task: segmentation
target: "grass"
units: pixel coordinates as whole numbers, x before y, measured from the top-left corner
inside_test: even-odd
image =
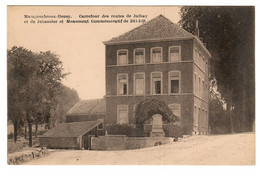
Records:
[[[24,150],[29,149],[29,141],[28,139],[24,139],[24,137],[18,136],[17,142],[15,143],[13,139],[10,139],[8,140],[7,151],[10,155],[10,153],[18,152]],[[39,144],[39,142],[38,138],[33,137],[33,147],[38,146]]]

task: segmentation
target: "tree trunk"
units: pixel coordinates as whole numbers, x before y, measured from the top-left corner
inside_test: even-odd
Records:
[[[35,127],[35,137],[37,137],[38,124],[36,124]]]
[[[228,94],[229,98],[229,102],[228,100],[227,105],[228,114],[230,121],[230,132],[233,133],[234,133],[233,121],[232,112],[232,92],[230,87],[229,89],[229,96]]]
[[[18,124],[17,120],[15,120],[14,125],[14,141],[16,144],[17,138],[18,128]]]
[[[29,147],[32,147],[32,123],[28,123],[29,133]]]
[[[50,106],[48,109],[49,113],[48,111],[46,118],[46,122],[45,129],[46,127],[49,131],[50,129]]]
[[[25,130],[24,135],[25,139],[27,139],[27,126],[25,126]]]

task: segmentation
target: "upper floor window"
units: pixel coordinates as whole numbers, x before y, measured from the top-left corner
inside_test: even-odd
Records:
[[[162,92],[162,73],[160,72],[154,72],[152,73],[151,74],[151,78],[152,76],[151,81],[151,93],[154,94],[161,94]]]
[[[199,66],[202,68],[203,63],[203,59],[201,53],[199,51]]]
[[[173,71],[169,72],[169,88],[170,92],[169,93],[171,94],[176,93],[180,93],[180,72],[178,71]]]
[[[126,74],[118,74],[117,77],[117,94],[120,95],[127,95],[128,87],[128,75]]]
[[[143,73],[135,73],[134,76],[134,94],[137,95],[144,95],[145,91],[145,74]]]
[[[201,94],[201,79],[199,75],[198,84],[198,95],[200,98]]]
[[[169,104],[168,106],[171,110],[173,114],[179,118],[181,117],[180,104]]]
[[[198,95],[197,94],[197,75],[195,71],[194,76],[194,84],[193,82],[194,88],[194,94]]]
[[[170,47],[169,48],[169,62],[177,62],[181,60],[181,47],[179,46],[172,46]]]
[[[117,61],[118,65],[124,65],[128,64],[128,50],[124,49],[120,50],[118,50],[117,53]]]
[[[162,62],[162,47],[154,47],[156,48],[152,48],[151,51],[151,62],[153,63],[157,63]]]
[[[208,64],[206,59],[205,64],[205,70],[207,73]]]
[[[197,64],[199,60],[199,53],[197,49],[195,47],[194,54],[194,59]]]
[[[128,124],[128,105],[118,105],[117,108],[117,123],[120,124]]]
[[[144,64],[145,62],[145,49],[143,48],[138,49],[140,48],[136,49],[134,49],[134,63],[137,64]]]

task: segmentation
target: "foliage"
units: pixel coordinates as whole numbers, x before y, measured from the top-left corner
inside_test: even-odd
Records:
[[[7,152],[10,153],[21,151],[23,148],[23,142],[19,141],[15,143],[13,140],[8,140],[7,147]]]
[[[77,91],[71,88],[62,85],[60,91],[60,92],[57,96],[57,104],[56,108],[52,110],[51,121],[52,126],[55,126],[60,123],[66,122],[65,116],[66,118],[66,112],[70,109],[79,101],[79,97]]]
[[[14,134],[11,132],[12,133],[8,134],[8,139],[13,139],[14,138]]]
[[[125,124],[117,124],[113,125],[110,125],[106,127],[106,129],[109,135],[125,135],[129,137],[144,137],[145,135],[145,133],[142,129],[138,129],[132,126]]]
[[[61,86],[61,81],[67,74],[62,73],[63,69],[62,67],[62,63],[57,55],[49,51],[45,52],[35,53],[22,47],[18,47],[14,46],[11,50],[8,50],[7,60],[8,64],[8,118],[13,121],[14,127],[14,136],[17,137],[17,130],[18,126],[23,124],[28,123],[29,127],[29,135],[30,147],[32,144],[32,124],[35,123],[36,125],[44,123],[49,123],[50,117],[50,109],[54,108],[55,109],[57,105],[57,95],[59,95]]]
[[[162,120],[169,123],[170,122],[175,122],[179,121],[179,118],[173,114],[167,105],[162,101],[156,99],[150,98],[152,99],[146,99],[142,101],[137,105],[135,113],[135,118],[136,122],[134,123],[138,126],[136,127],[139,128],[143,129],[143,126],[146,121],[149,121],[154,114],[158,114],[162,115]]]
[[[212,59],[210,61],[210,65],[211,79],[215,78],[217,83],[217,91],[220,92],[223,99],[227,104],[228,115],[231,131],[233,131],[233,124],[235,131],[246,131],[251,130],[254,123],[254,97],[255,93],[254,86],[255,88],[254,77],[254,7],[205,7],[202,6],[198,7],[181,7],[181,18],[180,23],[184,29],[194,34],[195,32],[195,23],[197,19],[199,22],[200,37],[206,45],[212,55]]]

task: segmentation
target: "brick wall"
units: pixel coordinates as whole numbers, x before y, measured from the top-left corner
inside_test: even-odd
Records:
[[[173,138],[161,137],[128,137],[121,135],[109,135],[107,136],[101,136],[92,138],[92,144],[91,149],[94,150],[123,150],[136,149],[150,147],[154,146],[160,143],[160,144],[164,144],[171,143],[172,139]]]
[[[68,148],[79,149],[80,147],[80,142],[81,142],[79,138],[73,137],[39,137],[40,147],[44,147],[57,148]]]
[[[194,92],[194,73],[196,70],[204,81],[208,86],[208,79],[205,73],[200,70],[199,65],[194,64],[193,60],[194,58],[194,47],[196,47],[204,56],[208,61],[209,66],[209,55],[204,50],[194,39],[189,39],[187,40],[166,41],[154,42],[143,42],[124,44],[106,45],[106,107],[107,111],[105,123],[109,124],[113,124],[117,123],[117,105],[128,105],[128,118],[130,124],[134,123],[134,105],[147,98],[155,98],[163,101],[167,104],[177,103],[181,105],[181,119],[185,134],[191,134],[195,129],[198,130],[198,126],[194,122],[194,103],[195,99]],[[169,71],[181,71],[181,81],[180,83],[181,91],[179,95],[168,95],[169,88],[168,76]],[[134,96],[134,72],[145,72],[145,96]],[[151,95],[151,72],[155,71],[162,72],[162,95]],[[125,73],[128,74],[128,96],[117,96],[117,74],[121,73]],[[181,62],[173,63],[168,63],[168,50],[169,46],[181,46]],[[163,62],[154,64],[150,62],[150,53],[152,47],[162,47],[163,53]],[[138,65],[134,64],[133,60],[134,48],[145,48],[145,64]],[[128,49],[128,65],[117,66],[117,51],[120,49]],[[203,94],[203,99],[207,100],[208,95]],[[205,123],[202,128],[206,129]],[[208,69],[203,71],[208,73]]]
[[[181,51],[182,49],[181,56],[183,61],[191,60],[193,56],[192,57],[193,51],[193,39],[189,39],[189,40],[170,41],[156,42],[143,42],[127,44],[113,45],[106,45],[106,66],[112,65],[116,65],[117,63],[117,50],[122,49],[128,49],[128,62],[129,64],[133,64],[133,55],[134,49],[139,48],[145,48],[145,57],[146,63],[150,63],[150,49],[153,47],[162,47],[163,49],[163,61],[166,62],[168,61],[168,47],[171,46],[181,46]]]

